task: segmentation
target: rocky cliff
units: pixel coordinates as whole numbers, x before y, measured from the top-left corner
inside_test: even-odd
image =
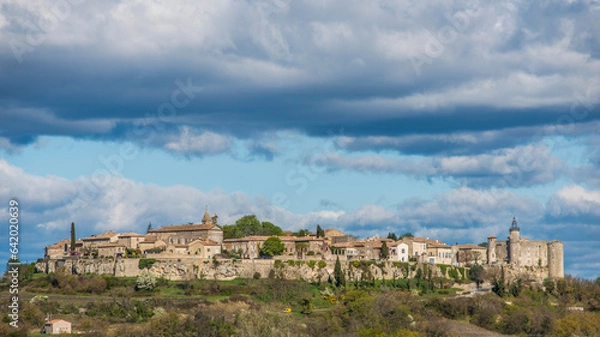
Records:
[[[237,277],[248,278],[256,276],[264,277],[278,277],[288,279],[299,279],[311,282],[326,281],[330,278],[334,279],[334,261],[271,260],[212,260],[192,258],[165,258],[151,261],[149,270],[156,276],[172,280],[203,279],[229,280]],[[417,277],[428,278],[441,277],[458,280],[468,280],[468,268],[464,268],[445,265],[415,264],[393,262],[351,261],[343,261],[341,265],[347,281],[366,281],[386,279],[413,278]],[[148,265],[149,259],[140,264],[140,259],[70,259],[66,260],[47,260],[39,261],[36,265],[36,271],[50,273],[64,267],[76,274],[92,273],[113,275],[119,277],[136,277],[141,272],[139,265]],[[486,266],[486,269],[499,275],[503,274],[507,280],[525,276],[535,281],[541,281],[548,276],[547,268],[542,267]]]

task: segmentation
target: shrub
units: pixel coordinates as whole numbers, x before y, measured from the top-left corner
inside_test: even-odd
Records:
[[[320,260],[317,265],[319,269],[322,269],[326,267],[327,265],[327,264],[324,260]]]
[[[256,272],[253,274],[253,278],[257,280],[261,278],[261,274],[258,272]]]
[[[140,259],[138,265],[139,269],[150,269],[156,261],[156,259]]]

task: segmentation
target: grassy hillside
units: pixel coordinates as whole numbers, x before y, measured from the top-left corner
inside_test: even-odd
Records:
[[[27,336],[40,329],[47,314],[73,322],[73,329],[87,336],[346,336],[372,337],[403,336],[495,336],[502,334],[528,336],[600,336],[600,281],[595,282],[568,277],[558,282],[545,282],[545,289],[523,284],[504,292],[479,295],[456,294],[456,289],[437,289],[436,284],[444,286],[443,282],[396,280],[355,282],[336,286],[336,282],[311,283],[277,278],[236,279],[231,281],[197,280],[184,281],[150,280],[150,289],[141,289],[143,283],[134,278],[117,278],[110,276],[87,275],[79,276],[61,272],[56,274],[32,274],[21,282],[21,328],[16,330],[8,326],[6,314],[0,329],[0,336]],[[581,307],[583,311],[576,311],[572,307]],[[1,295],[4,300],[8,293]]]

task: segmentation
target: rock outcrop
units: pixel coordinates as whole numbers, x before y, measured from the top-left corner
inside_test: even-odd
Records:
[[[149,270],[157,277],[173,280],[203,279],[230,280],[238,277],[247,278],[258,276],[263,278],[270,277],[276,277],[288,279],[298,279],[310,282],[326,281],[334,278],[334,268],[335,262],[331,261],[326,262],[305,260],[239,260],[217,259],[179,258],[164,258],[152,262]],[[341,265],[347,281],[358,281],[387,280],[405,278],[432,278],[441,277],[458,280],[468,280],[468,268],[443,265],[389,262],[357,261],[343,261]],[[137,277],[140,272],[140,259],[71,259],[61,260],[52,259],[39,261],[36,265],[37,272],[52,273],[63,267],[75,274],[84,274],[91,273],[96,274],[113,275],[119,277]],[[549,275],[546,267],[523,267],[490,265],[484,266],[487,272],[503,275],[506,280],[510,280],[518,278],[541,282]]]

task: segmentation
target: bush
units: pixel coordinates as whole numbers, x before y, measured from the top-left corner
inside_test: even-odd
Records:
[[[261,274],[258,272],[256,272],[253,274],[253,278],[257,280],[261,278]]]
[[[139,269],[150,269],[156,261],[156,259],[140,259],[138,265]]]
[[[319,262],[317,264],[318,268],[321,269],[325,268],[327,265],[327,263],[323,260],[319,260]]]

